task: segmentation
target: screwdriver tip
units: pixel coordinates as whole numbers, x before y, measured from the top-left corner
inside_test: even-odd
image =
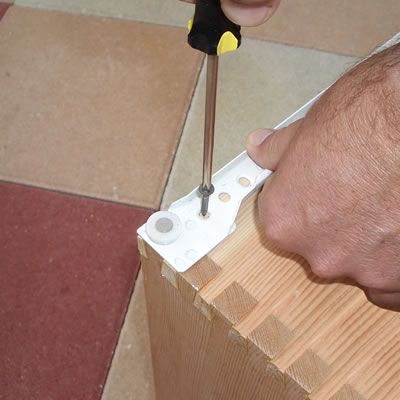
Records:
[[[206,186],[201,185],[199,188],[199,192],[201,196],[201,207],[200,214],[201,216],[206,217],[208,214],[209,203],[209,199],[210,195],[214,192],[214,188],[213,184],[209,190]]]
[[[201,216],[206,217],[208,213],[208,206],[209,200],[208,202],[209,197],[207,196],[208,197],[203,196],[201,200],[201,210],[200,212]]]

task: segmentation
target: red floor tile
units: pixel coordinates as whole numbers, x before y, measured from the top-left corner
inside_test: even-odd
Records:
[[[0,183],[0,399],[36,400],[57,399],[99,399],[127,305],[139,267],[135,231],[148,217],[151,212],[147,210],[66,195],[12,184]]]
[[[7,9],[12,5],[8,3],[4,3],[0,2],[0,21],[5,14],[7,10]]]

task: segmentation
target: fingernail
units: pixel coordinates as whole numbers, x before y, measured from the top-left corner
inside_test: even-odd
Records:
[[[252,146],[260,146],[265,140],[272,132],[272,131],[265,129],[260,129],[250,134],[248,141],[248,143]]]

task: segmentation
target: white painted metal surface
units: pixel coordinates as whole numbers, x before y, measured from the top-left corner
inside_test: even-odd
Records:
[[[138,229],[138,235],[160,254],[160,256],[179,272],[184,272],[207,254],[235,230],[235,221],[242,201],[261,186],[272,172],[261,168],[248,157],[247,153],[243,152],[220,170],[213,177],[214,193],[210,198],[208,218],[200,217],[200,208],[201,200],[197,188],[186,196],[172,204],[167,212],[161,211],[154,214],[150,217],[147,223]],[[303,117],[315,101],[320,97],[321,93],[276,127],[276,129],[286,126]]]

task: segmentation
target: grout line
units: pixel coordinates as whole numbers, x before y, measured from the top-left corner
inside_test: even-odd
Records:
[[[128,312],[132,302],[132,299],[139,275],[141,271],[141,262],[139,265],[138,271],[134,280],[134,284],[130,293],[121,324],[119,329],[118,336],[116,343],[114,347],[111,355],[111,359],[107,368],[104,380],[102,384],[99,400],[101,400],[103,397],[106,385],[110,374],[114,359],[116,355],[117,350],[122,339],[122,331],[125,325],[126,320]]]
[[[1,21],[3,17],[4,17],[8,10],[13,4],[14,3],[2,2],[0,0],[0,21]]]
[[[16,180],[15,181],[6,179],[4,178],[0,178],[0,183],[12,185],[17,185],[25,187],[28,189],[31,189],[45,191],[55,193],[62,195],[71,196],[78,198],[111,204],[124,207],[139,209],[151,212],[152,213],[156,211],[154,208],[147,207],[130,203],[120,202],[112,200],[99,197],[92,196],[87,194],[83,194],[74,192],[68,192],[62,189],[58,189],[44,186],[38,186],[41,184],[36,185],[34,184]]]
[[[247,40],[250,40],[258,42],[264,42],[283,46],[293,48],[297,48],[303,50],[309,50],[327,54],[331,55],[335,55],[349,57],[362,58],[367,55],[362,55],[346,53],[334,51],[330,51],[326,49],[322,49],[317,47],[309,47],[293,43],[281,41],[273,38],[262,38],[251,35],[246,35],[242,37]]]
[[[188,117],[190,113],[193,103],[194,95],[198,89],[200,77],[202,71],[206,62],[206,58],[204,56],[201,65],[199,69],[195,83],[186,112],[186,114],[182,126],[181,132],[175,148],[174,156],[173,157],[168,174],[168,177],[165,184],[159,205],[159,209],[164,201],[167,189],[171,180],[171,177],[175,163],[179,150],[183,137],[187,123]]]

